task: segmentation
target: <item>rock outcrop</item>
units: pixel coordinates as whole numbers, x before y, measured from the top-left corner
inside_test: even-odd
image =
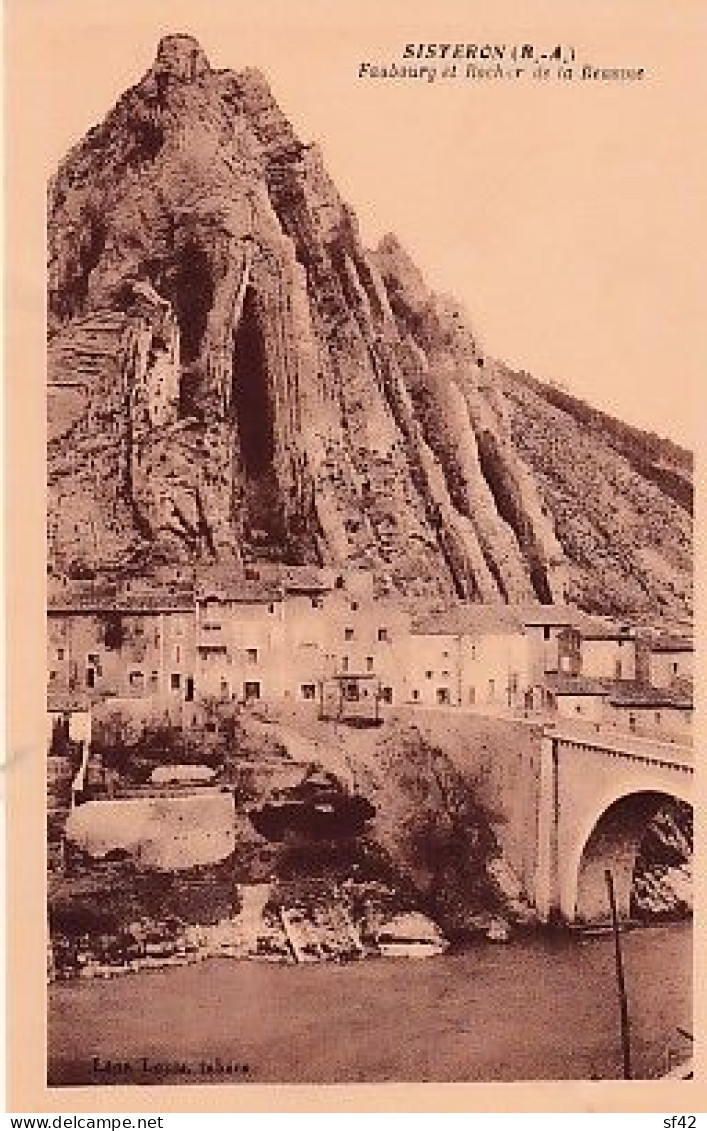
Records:
[[[183,561],[241,563],[258,559],[365,566],[412,597],[493,601],[562,598],[572,584],[579,598],[595,590],[576,581],[593,563],[572,559],[571,543],[556,526],[557,484],[548,482],[517,426],[518,401],[507,390],[507,370],[480,350],[465,312],[454,302],[431,293],[395,238],[387,236],[373,253],[363,246],[352,210],[341,200],[316,147],[299,141],[258,71],[214,71],[197,43],[186,35],[163,38],[150,71],[65,158],[51,184],[49,199],[49,409],[50,559],[57,570],[72,572]],[[568,479],[575,452],[566,451]],[[601,472],[601,457],[585,454]]]

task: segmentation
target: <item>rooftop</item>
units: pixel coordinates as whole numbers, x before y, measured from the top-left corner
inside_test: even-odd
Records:
[[[617,687],[616,681],[597,677],[573,676],[560,673],[552,673],[545,676],[545,684],[548,690],[557,696],[589,696],[608,697]]]
[[[616,625],[596,623],[597,624],[588,624],[581,627],[582,640],[630,640],[635,639],[635,629],[626,625]]]
[[[619,689],[611,698],[612,705],[621,708],[671,708],[681,710],[693,710],[693,697],[689,690],[682,688],[655,688],[644,685],[640,686],[636,685],[625,689]]]
[[[225,602],[263,604],[273,603],[282,600],[283,594],[281,586],[275,582],[263,580],[251,580],[240,577],[235,577],[201,581],[197,584],[195,596],[196,600],[203,602],[212,599]]]
[[[413,621],[412,632],[419,635],[466,635],[523,633],[523,623],[509,606],[505,605],[464,604],[419,617]]]
[[[692,638],[684,635],[671,635],[665,634],[653,638],[651,642],[651,651],[658,653],[687,652],[694,652],[694,642]]]
[[[123,588],[108,590],[103,588],[92,590],[79,590],[68,588],[62,592],[49,593],[47,608],[49,613],[114,613],[127,615],[143,613],[176,612],[193,612],[193,597],[185,593],[173,593],[164,589],[143,589],[133,592]]]
[[[588,620],[588,615],[576,607],[562,604],[539,604],[530,603],[517,605],[512,607],[516,615],[525,626],[532,627],[542,626],[555,627],[580,627],[582,622]]]

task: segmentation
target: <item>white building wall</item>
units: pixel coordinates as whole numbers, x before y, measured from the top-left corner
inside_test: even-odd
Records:
[[[533,685],[542,683],[545,674],[559,671],[559,638],[566,626],[525,625],[525,630],[528,640],[530,663],[530,681]]]
[[[694,651],[676,651],[672,652],[650,652],[650,681],[653,686],[661,688],[666,688],[678,680],[693,680],[694,664]]]
[[[530,683],[532,666],[530,640],[525,633],[484,633],[474,637],[464,635],[460,640],[460,667],[459,696],[461,707],[472,710],[507,710],[521,706]]]
[[[410,640],[403,695],[406,703],[427,708],[459,705],[459,639],[456,635],[415,633]]]
[[[669,706],[651,707],[618,707],[614,705],[611,711],[610,720],[617,729],[656,739],[664,738],[671,741],[690,742],[692,737],[692,711]]]
[[[198,659],[198,684],[200,695],[242,701],[246,696],[246,684],[251,685],[257,699],[277,699],[283,695],[283,616],[280,603],[250,603],[222,600],[211,600],[200,605],[197,633]]]
[[[583,676],[612,679],[634,680],[636,676],[636,649],[635,640],[631,638],[621,639],[587,639],[583,638],[581,642],[581,672]]]
[[[608,717],[609,711],[605,697],[598,695],[571,695],[564,694],[556,696],[556,709],[559,716],[565,718],[600,724]]]

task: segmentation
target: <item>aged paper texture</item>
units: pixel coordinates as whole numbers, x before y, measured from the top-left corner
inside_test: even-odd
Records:
[[[7,6],[8,754],[9,1101],[12,1111],[699,1111],[704,1003],[692,967],[702,952],[699,779],[696,764],[693,503],[698,432],[704,163],[700,102],[705,17],[697,3],[388,3],[161,3],[16,0]]]

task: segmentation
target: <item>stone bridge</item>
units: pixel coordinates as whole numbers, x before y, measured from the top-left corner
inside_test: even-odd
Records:
[[[542,738],[538,779],[534,903],[542,920],[597,922],[609,918],[604,870],[609,867],[613,874],[620,917],[629,917],[633,871],[646,827],[662,806],[674,798],[691,805],[693,800],[693,749],[667,741],[659,742],[603,731],[586,736],[570,724],[547,728]]]

